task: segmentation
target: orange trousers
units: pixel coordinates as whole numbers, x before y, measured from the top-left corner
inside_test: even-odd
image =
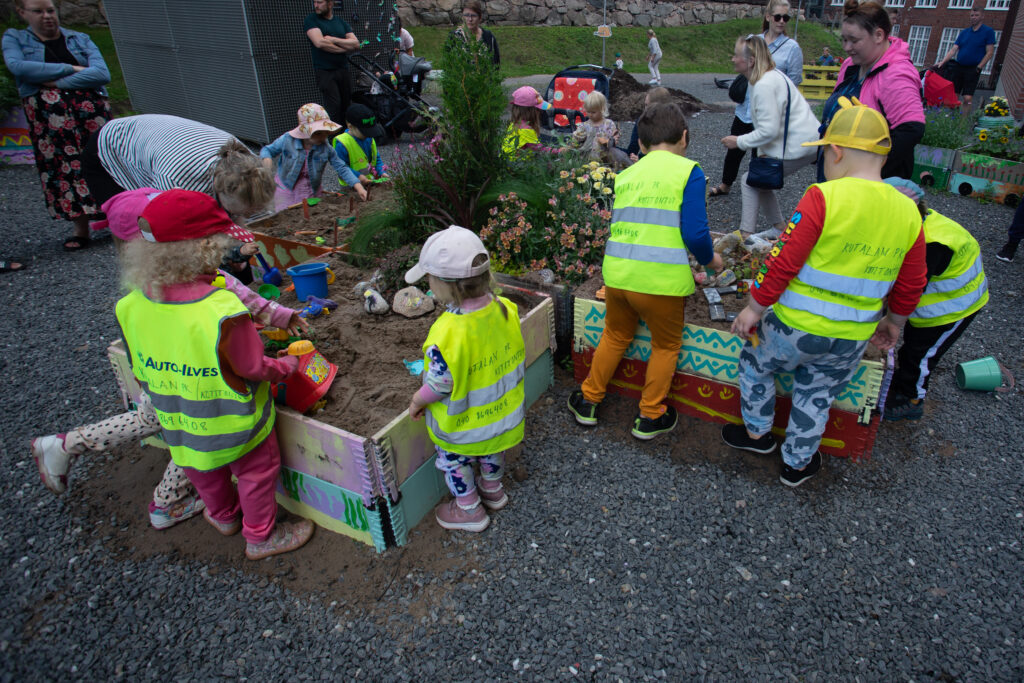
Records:
[[[606,307],[605,328],[593,358],[589,374],[582,386],[582,392],[587,401],[598,403],[605,397],[607,387],[623,355],[633,339],[638,322],[642,318],[650,329],[652,350],[648,364],[639,408],[642,416],[657,420],[665,411],[664,400],[668,393],[677,363],[685,320],[685,297],[645,294],[606,286]]]

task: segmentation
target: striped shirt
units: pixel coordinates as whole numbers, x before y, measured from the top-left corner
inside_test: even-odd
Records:
[[[130,190],[148,187],[164,190],[178,188],[212,194],[211,169],[221,146],[234,137],[228,133],[198,122],[174,116],[152,114],[113,119],[100,129],[97,142],[99,156],[103,167],[120,187]]]

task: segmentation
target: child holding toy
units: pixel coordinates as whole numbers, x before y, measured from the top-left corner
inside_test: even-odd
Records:
[[[505,451],[521,443],[524,432],[524,403],[525,349],[517,308],[512,302],[493,293],[488,253],[477,234],[456,225],[430,236],[422,248],[418,262],[404,277],[410,285],[427,276],[431,291],[448,307],[433,325],[423,346],[425,357],[424,385],[413,395],[408,412],[415,421],[425,416],[428,432],[437,449],[436,467],[442,471],[454,499],[435,508],[437,523],[447,529],[481,532],[491,521],[484,508],[494,511],[503,508],[509,501],[501,483]],[[475,479],[474,468],[478,464],[479,480]]]
[[[581,122],[573,133],[573,144],[594,160],[617,165],[621,167],[630,165],[631,161],[626,153],[615,146],[619,139],[618,126],[608,116],[608,105],[606,97],[596,90],[589,92],[584,101],[584,108],[589,120]]]
[[[569,396],[568,408],[580,425],[597,426],[597,409],[623,355],[633,339],[640,318],[650,328],[652,349],[637,415],[630,431],[638,439],[649,440],[676,427],[676,408],[665,404],[681,347],[685,316],[686,297],[696,291],[688,251],[700,262],[720,271],[724,266],[720,255],[714,252],[707,222],[705,197],[706,179],[698,164],[685,157],[689,141],[687,121],[681,109],[675,103],[657,103],[646,108],[638,121],[640,144],[645,156],[616,177],[612,223],[602,268],[606,292],[605,328],[583,385]]]
[[[923,415],[923,403],[931,374],[944,354],[960,337],[989,299],[987,280],[983,269],[980,246],[975,238],[962,226],[926,206],[923,189],[911,181],[891,176],[884,181],[915,201],[923,219],[927,274],[927,283],[917,307],[909,318],[903,333],[903,343],[897,353],[897,366],[885,404],[884,417],[889,421],[920,419]]]
[[[812,185],[802,197],[786,229],[756,277],[748,303],[732,324],[732,332],[747,340],[738,359],[743,425],[729,424],[722,429],[723,440],[732,447],[761,454],[771,454],[776,444],[770,432],[774,418],[775,372],[793,372],[792,406],[782,448],[781,483],[796,487],[817,474],[823,461],[818,449],[832,403],[856,372],[869,340],[884,351],[893,347],[908,316],[914,312],[926,283],[924,238],[918,208],[896,189],[882,182],[881,171],[893,142],[883,115],[853,99],[840,98],[840,107],[821,141],[807,142],[805,146],[824,145],[825,183]]]
[[[364,172],[369,172],[374,179],[383,177],[383,162],[378,153],[376,139],[384,136],[384,129],[376,120],[375,114],[366,106],[358,103],[350,106],[346,112],[346,132],[334,138],[333,146],[341,162],[350,168],[357,177],[360,184],[368,183],[372,179]],[[349,183],[339,173],[339,182],[342,187],[348,187]]]
[[[340,160],[336,152],[329,142],[330,132],[340,129],[339,125],[331,120],[322,106],[310,103],[302,106],[298,111],[298,126],[262,148],[260,153],[264,166],[269,169],[274,168],[274,160],[278,159],[275,182],[277,187],[274,198],[275,210],[279,211],[311,197],[320,196],[323,170],[330,163],[344,183],[353,187],[361,199],[365,201],[367,192],[351,169]]]
[[[565,149],[546,146],[540,142],[541,112],[549,110],[553,107],[549,102],[544,101],[536,90],[530,86],[522,86],[513,93],[510,109],[510,125],[503,143],[503,152],[508,155],[514,155],[521,149],[527,149],[535,152],[551,154],[560,154]]]

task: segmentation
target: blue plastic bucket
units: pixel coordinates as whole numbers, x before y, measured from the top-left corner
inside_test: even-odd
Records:
[[[334,273],[323,263],[307,263],[288,268],[287,273],[292,279],[295,289],[296,298],[303,303],[310,295],[326,299],[328,293],[327,285],[334,280]]]

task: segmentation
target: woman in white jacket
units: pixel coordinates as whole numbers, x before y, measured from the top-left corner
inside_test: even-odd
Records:
[[[736,72],[747,77],[751,89],[750,104],[753,132],[738,136],[731,135],[721,139],[724,146],[730,149],[757,150],[758,155],[783,159],[783,174],[788,176],[804,166],[814,163],[817,154],[801,144],[818,139],[819,124],[806,101],[788,77],[777,69],[762,35],[751,35],[737,40],[732,59]],[[742,212],[740,229],[746,233],[755,232],[759,208],[763,211],[768,222],[780,232],[785,228],[785,223],[774,191],[754,188],[746,183],[748,173],[743,175],[741,184]],[[789,123],[788,138],[785,134],[787,99],[789,99]]]

